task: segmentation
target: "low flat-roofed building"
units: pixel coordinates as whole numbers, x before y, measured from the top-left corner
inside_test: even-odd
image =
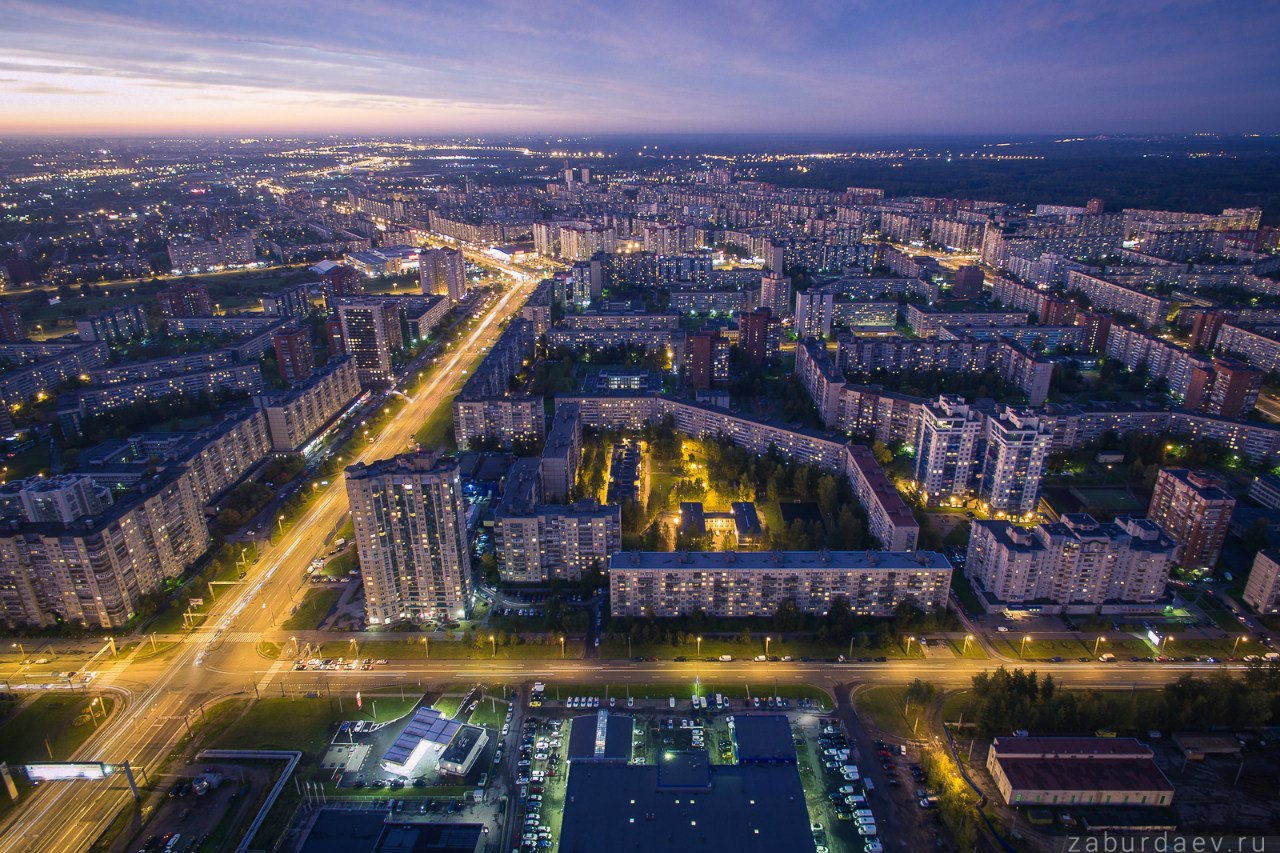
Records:
[[[794,765],[711,765],[706,751],[660,751],[656,764],[637,765],[609,762],[579,761],[570,765],[559,849],[563,853],[596,853],[600,851],[690,851],[727,850],[735,853],[813,851],[815,847],[800,778]]]
[[[1238,756],[1242,751],[1241,743],[1234,735],[1225,734],[1175,733],[1171,738],[1175,746],[1190,760],[1202,760],[1210,755],[1223,756]]]
[[[733,733],[735,754],[739,764],[796,764],[796,755],[792,732],[788,718],[782,714],[735,714],[730,725]]]
[[[990,745],[986,766],[1008,805],[1087,805],[1168,806],[1173,800],[1174,786],[1155,763],[1151,748],[1130,738],[1065,737],[998,737]]]
[[[489,739],[487,731],[479,726],[462,725],[440,755],[437,765],[438,772],[447,775],[464,776],[468,774],[484,751]]]
[[[327,808],[321,810],[310,826],[300,848],[301,853],[481,853],[489,836],[487,826],[482,823],[422,822],[389,815],[387,809],[361,810]]]
[[[588,761],[629,763],[632,756],[634,722],[630,716],[610,713],[607,709],[600,709],[597,713],[577,716],[571,720],[568,755],[570,762]]]
[[[429,758],[442,754],[463,726],[461,722],[445,717],[440,711],[426,707],[418,707],[402,732],[388,749],[379,762],[382,768],[389,773],[405,777],[417,776],[420,768],[426,766]]]

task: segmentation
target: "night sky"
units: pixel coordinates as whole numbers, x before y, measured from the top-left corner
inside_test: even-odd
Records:
[[[467,0],[460,2],[373,0],[96,0],[0,0],[0,133],[579,133],[632,131],[902,133],[1278,132],[1280,123],[1280,4],[1272,2],[1189,2],[1150,0],[947,2],[808,2],[617,0],[593,3],[556,0]]]

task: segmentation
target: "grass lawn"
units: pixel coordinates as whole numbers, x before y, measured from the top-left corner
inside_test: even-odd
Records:
[[[103,707],[109,715],[115,701],[109,697],[97,697],[80,694],[51,694],[40,697],[32,704],[6,720],[0,728],[0,760],[6,761],[11,767],[32,762],[67,760],[97,728],[89,714],[89,703],[95,699],[100,703],[94,709],[101,725]]]
[[[1223,630],[1229,632],[1238,632],[1242,630],[1241,625],[1234,614],[1219,601],[1216,597],[1205,594],[1198,597],[1196,602],[1209,618]]]
[[[603,642],[599,648],[600,658],[654,657],[662,661],[682,656],[692,660],[729,654],[736,660],[749,660],[758,655],[766,654],[764,636],[757,636],[747,645],[734,638],[705,638],[700,645],[696,642],[687,644]],[[833,660],[842,654],[854,658],[883,656],[891,658],[923,657],[923,653],[915,643],[907,655],[900,646],[890,645],[878,649],[849,644],[797,639],[779,639],[768,643],[768,656],[808,657]]]
[[[357,711],[353,699],[305,698],[264,698],[253,703],[246,712],[216,735],[211,746],[225,748],[248,749],[301,749],[310,761],[320,756],[332,738],[338,723],[345,720],[366,719],[382,722],[396,719],[407,713],[417,704],[419,697],[363,693],[363,709]],[[378,715],[374,717],[375,701]]]
[[[970,659],[986,659],[989,657],[975,637],[975,640],[969,643],[967,649],[964,640],[947,639],[946,643],[954,652],[959,657]]]
[[[971,690],[949,692],[942,705],[941,718],[944,722],[956,722],[960,720],[962,714],[971,719],[971,712],[975,697]]]
[[[875,727],[897,738],[909,739],[913,737],[912,724],[904,714],[906,688],[898,686],[879,686],[860,689],[854,696],[854,704],[858,714]]]
[[[966,611],[971,614],[982,614],[984,610],[979,598],[972,588],[968,580],[960,570],[955,570],[952,576],[951,588]]]
[[[295,613],[282,625],[282,629],[302,631],[307,630],[316,630],[324,619],[340,598],[343,590],[339,588],[310,589]]]
[[[509,703],[503,700],[492,697],[487,697],[480,701],[476,708],[472,713],[468,722],[474,725],[485,726],[500,729],[504,722]]]
[[[341,577],[348,576],[350,571],[359,569],[358,555],[354,547],[348,547],[346,550],[329,560],[321,571],[321,575],[332,577]]]
[[[493,647],[487,642],[480,648],[457,641],[431,640],[425,647],[416,636],[410,642],[384,641],[358,642],[359,656],[377,659],[431,659],[450,660],[491,659],[495,657]],[[560,646],[557,642],[551,645],[530,643],[520,645],[496,646],[496,659],[560,659]],[[323,644],[323,656],[344,656],[351,650],[347,642],[329,642]],[[572,644],[566,644],[566,654],[568,658],[581,657],[581,642],[575,651]]]
[[[34,476],[39,473],[48,472],[51,461],[50,447],[47,440],[42,439],[36,441],[35,446],[19,453],[4,462],[8,470],[6,476],[6,481],[14,481]]]

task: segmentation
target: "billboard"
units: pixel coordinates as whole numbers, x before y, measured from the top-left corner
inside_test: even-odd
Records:
[[[66,762],[27,764],[24,769],[29,779],[34,782],[45,781],[55,781],[81,779],[88,780],[99,780],[105,778],[111,774],[111,770],[108,765],[100,762],[86,762],[82,763]]]

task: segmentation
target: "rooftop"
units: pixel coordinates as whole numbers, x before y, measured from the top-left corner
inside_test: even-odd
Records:
[[[629,762],[632,752],[633,720],[627,715],[611,714],[602,708],[596,714],[582,715],[573,718],[570,731],[568,756],[571,762],[591,760],[596,761]]]
[[[796,764],[795,748],[789,722],[784,714],[737,714],[732,721],[739,763],[748,764]]]
[[[867,551],[725,551],[703,552],[632,552],[615,553],[610,560],[610,569],[689,570],[715,571],[735,569],[740,570],[887,570],[894,569],[951,570],[951,564],[941,553],[927,551],[905,552]]]
[[[439,711],[432,708],[419,707],[415,712],[403,731],[383,756],[384,761],[402,765],[421,741],[427,741],[443,746],[450,743],[463,725],[461,722],[447,718]]]
[[[564,853],[594,853],[602,849],[602,839],[608,839],[607,849],[619,853],[663,851],[728,850],[737,853],[814,850],[803,790],[795,767],[784,765],[708,765],[705,751],[693,757],[686,753],[666,753],[661,765],[579,762],[570,766],[560,849]]]

